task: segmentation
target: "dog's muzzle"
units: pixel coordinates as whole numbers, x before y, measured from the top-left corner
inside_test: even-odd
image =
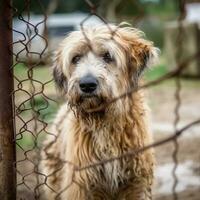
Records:
[[[86,75],[88,76],[84,76],[83,79],[82,77],[79,83],[80,90],[84,93],[88,95],[89,93],[89,95],[94,93],[97,88],[98,84],[98,81],[94,76],[90,75]]]

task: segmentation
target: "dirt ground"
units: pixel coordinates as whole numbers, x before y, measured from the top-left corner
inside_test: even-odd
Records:
[[[183,200],[195,200],[200,199],[200,129],[200,125],[191,128],[178,138],[178,148],[177,157],[179,166],[176,171],[178,183],[176,188],[178,199]],[[155,141],[160,140],[174,133],[174,127],[173,125],[175,118],[174,110],[176,105],[176,101],[174,96],[175,92],[174,84],[170,82],[151,89],[148,91],[147,95],[151,109],[151,117],[153,133]],[[171,142],[155,148],[157,166],[155,172],[155,177],[156,177],[154,189],[154,199],[159,200],[173,200],[172,192],[172,188],[174,181],[172,174],[173,166],[174,168],[173,154],[175,147],[174,142]],[[196,81],[192,82],[188,80],[184,80],[182,83],[182,88],[180,94],[181,99],[180,112],[179,111],[180,119],[177,127],[180,128],[191,122],[200,118],[200,81]]]
[[[178,153],[177,151],[178,166],[176,173],[178,180],[176,191],[179,200],[200,200],[200,124],[183,133],[178,139]],[[174,127],[173,125],[175,118],[174,110],[176,103],[174,96],[175,90],[174,83],[170,81],[170,82],[148,89],[146,96],[151,109],[151,119],[152,129],[155,141],[160,140],[174,133]],[[153,199],[158,200],[173,200],[172,189],[174,181],[172,174],[173,166],[174,168],[173,154],[175,147],[174,142],[171,142],[155,148],[156,161],[155,178],[155,182],[153,192],[154,196]],[[192,81],[184,80],[182,83],[181,96],[180,119],[178,124],[178,128],[182,127],[193,120],[200,118],[200,81]],[[34,166],[26,161],[18,164],[18,169],[29,175],[22,179],[22,177],[18,175],[18,199],[34,199],[33,190],[28,188],[33,186],[32,181],[35,172],[28,173],[32,171]],[[18,156],[18,160],[23,160],[24,156],[19,153]],[[31,153],[27,153],[27,159],[32,157]],[[26,186],[23,185],[25,181]]]

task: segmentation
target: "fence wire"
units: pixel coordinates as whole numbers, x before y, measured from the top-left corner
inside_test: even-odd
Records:
[[[47,117],[55,113],[49,110],[50,105],[57,109],[58,104],[52,94],[52,91],[48,91],[48,86],[53,84],[51,75],[48,81],[44,81],[48,75],[44,74],[40,77],[36,70],[41,67],[48,53],[48,42],[45,30],[41,33],[40,26],[46,27],[48,17],[42,4],[42,1],[37,0],[38,9],[43,13],[40,22],[33,22],[30,9],[32,0],[25,0],[23,9],[19,10],[12,5],[13,14],[13,18],[17,18],[19,22],[23,25],[22,29],[12,29],[13,33],[20,38],[13,42],[13,48],[18,47],[18,52],[13,51],[14,63],[12,67],[13,71],[17,71],[19,67],[24,70],[24,74],[13,74],[15,85],[13,93],[15,100],[15,105],[13,105],[15,109],[16,133],[15,140],[17,148],[17,159],[16,163],[17,183],[17,193],[18,199],[41,199],[41,188],[46,187],[55,193],[55,199],[60,199],[60,197],[73,183],[77,185],[85,191],[89,193],[85,187],[75,180],[76,173],[110,163],[123,158],[134,157],[148,149],[162,145],[170,142],[174,142],[174,150],[172,155],[174,166],[172,173],[174,184],[171,192],[174,200],[179,200],[178,196],[176,192],[177,185],[179,181],[177,177],[176,172],[178,165],[178,160],[177,156],[179,151],[179,145],[178,138],[186,131],[193,126],[200,123],[200,118],[187,124],[178,130],[177,126],[180,120],[180,109],[182,102],[180,95],[182,87],[180,78],[180,74],[191,62],[199,57],[199,52],[186,60],[180,62],[181,50],[181,46],[184,40],[184,31],[182,23],[185,15],[185,1],[179,0],[179,31],[177,44],[179,52],[177,52],[177,66],[171,71],[159,78],[142,85],[137,88],[132,88],[125,93],[111,100],[97,109],[101,109],[139,90],[143,90],[152,87],[170,79],[176,79],[176,90],[174,96],[174,100],[176,104],[174,112],[174,134],[134,151],[130,151],[121,155],[83,166],[77,166],[65,160],[60,160],[56,155],[48,154],[49,149],[51,149],[51,145],[56,141],[58,136],[51,132],[49,127],[51,123]],[[40,172],[39,167],[40,160],[41,142],[48,134],[55,138],[52,143],[46,149],[48,155],[48,159],[51,159],[57,163],[57,170],[48,175]],[[56,175],[57,172],[61,171],[67,162],[73,169],[73,174],[70,184],[65,186],[63,190],[57,191],[48,184],[48,179]],[[113,30],[105,19],[97,13],[97,7],[91,0],[85,0],[85,4],[87,4],[91,14],[80,23],[81,29],[86,40],[91,48],[90,41],[84,30],[84,24],[93,16],[98,17],[108,28],[112,33],[112,40],[117,30]],[[38,51],[34,50],[33,45],[36,40],[40,40],[42,48]],[[37,104],[40,100],[40,105]]]

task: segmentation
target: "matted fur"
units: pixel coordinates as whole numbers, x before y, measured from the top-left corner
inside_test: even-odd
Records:
[[[126,92],[131,88],[136,87],[140,84],[140,76],[145,67],[147,67],[157,55],[157,50],[152,43],[143,39],[140,31],[129,27],[122,27],[110,26],[115,32],[113,35],[107,26],[102,26],[98,27],[90,28],[85,29],[85,35],[80,31],[72,32],[61,44],[58,49],[55,60],[54,69],[54,78],[60,90],[66,97],[66,103],[60,108],[52,128],[52,132],[55,136],[49,135],[44,144],[44,150],[42,153],[41,169],[43,174],[47,175],[47,185],[50,187],[45,186],[46,199],[50,200],[58,197],[62,200],[109,200],[113,199],[120,200],[146,200],[151,199],[151,187],[153,179],[153,172],[154,158],[152,150],[148,150],[135,156],[121,159],[96,167],[91,168],[74,173],[74,166],[81,167],[93,163],[105,160],[142,147],[150,143],[152,139],[148,126],[148,109],[143,100],[143,95],[141,91],[120,99],[100,110],[91,112],[91,110]],[[94,76],[98,81],[98,87],[94,96],[88,98],[84,96],[79,87],[79,80],[88,74]],[[111,59],[107,61],[105,57],[105,52],[109,52]],[[78,61],[74,63],[73,58],[78,55]]]

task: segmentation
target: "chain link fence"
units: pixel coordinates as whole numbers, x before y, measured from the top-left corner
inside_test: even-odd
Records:
[[[39,169],[40,157],[40,153],[42,146],[42,142],[47,135],[55,136],[50,130],[51,123],[60,102],[56,99],[54,85],[51,74],[51,70],[47,71],[42,65],[52,56],[49,52],[48,45],[47,21],[49,13],[45,10],[40,0],[35,1],[39,10],[43,13],[40,17],[39,21],[34,22],[30,11],[33,1],[29,0],[24,1],[23,9],[19,10],[10,1],[3,1],[4,9],[0,12],[2,17],[0,30],[2,35],[1,40],[5,45],[0,45],[0,51],[11,56],[2,55],[0,69],[3,66],[8,69],[7,74],[2,73],[0,82],[2,93],[0,94],[6,97],[0,100],[1,116],[1,138],[0,165],[2,170],[1,179],[1,191],[0,199],[30,199],[42,199],[41,189],[46,187],[50,190],[54,191],[56,195],[55,199],[59,199],[61,194],[72,185],[67,185],[64,190],[58,192],[53,188],[48,185],[48,179],[59,171],[67,161],[61,161],[56,171],[49,175],[43,174]],[[139,90],[145,90],[171,79],[175,80],[175,90],[174,97],[175,105],[174,114],[175,118],[173,124],[174,130],[173,134],[135,151],[130,151],[124,154],[105,160],[80,167],[74,166],[74,174],[84,170],[97,167],[101,165],[128,157],[133,157],[151,148],[163,145],[172,141],[175,147],[172,156],[174,165],[172,172],[173,180],[173,187],[171,193],[174,200],[179,199],[176,190],[179,181],[176,173],[178,165],[179,139],[185,131],[200,123],[200,117],[183,126],[182,128],[178,128],[178,124],[180,120],[180,108],[182,103],[181,94],[182,87],[180,75],[192,61],[199,59],[200,51],[185,60],[179,59],[182,55],[182,47],[184,40],[184,34],[183,21],[186,15],[185,4],[185,0],[179,0],[179,13],[178,22],[179,26],[177,44],[178,51],[176,56],[177,64],[172,70],[157,79],[148,82],[137,88],[133,88],[104,105],[111,104]],[[92,1],[86,0],[85,3],[88,7],[89,15],[80,24],[81,30],[89,44],[91,43],[84,30],[84,24],[93,16],[97,17],[112,32],[113,38],[118,30],[112,30],[108,22],[97,12],[98,8]],[[6,117],[9,122],[6,128],[5,124],[5,112],[9,112],[9,110],[13,110]],[[12,17],[15,25],[15,18],[19,26],[11,26]],[[40,49],[36,48],[37,41],[40,41]],[[138,15],[137,20],[143,17],[142,13]],[[16,39],[11,43],[12,34]],[[82,187],[79,183],[74,181],[74,183]],[[8,74],[12,72],[12,77]],[[8,37],[2,38],[3,35]],[[9,48],[9,52],[5,50]],[[8,87],[6,88],[4,82]],[[86,188],[81,189],[86,190]]]

